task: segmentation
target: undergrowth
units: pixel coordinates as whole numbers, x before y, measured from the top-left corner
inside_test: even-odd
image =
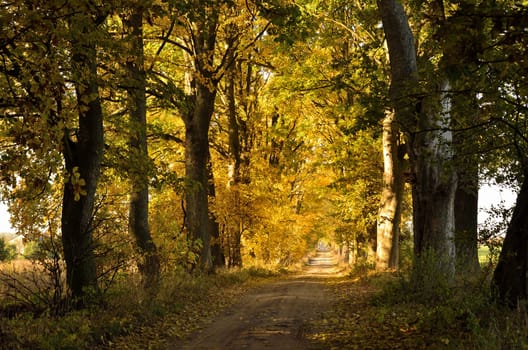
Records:
[[[528,349],[528,320],[527,305],[519,305],[515,311],[494,303],[489,286],[489,269],[484,269],[481,273],[468,278],[460,278],[450,284],[433,279],[422,279],[418,285],[412,273],[376,273],[352,276],[333,282],[334,290],[338,297],[338,301],[334,308],[321,320],[314,322],[311,338],[314,342],[314,347],[318,349],[466,349],[493,350]]]
[[[492,297],[489,279],[485,274],[469,279],[465,278],[459,279],[450,286],[444,284],[422,285],[418,288],[412,284],[412,279],[404,276],[399,276],[385,285],[380,294],[376,295],[371,301],[372,306],[379,308],[389,308],[405,315],[412,330],[432,342],[429,346],[436,343],[439,348],[458,349],[480,349],[484,350],[507,349],[528,349],[528,321],[526,313],[526,307],[521,305],[517,309],[512,310],[496,303]]]
[[[212,275],[190,275],[182,271],[173,271],[162,276],[159,292],[154,298],[143,291],[139,278],[136,274],[120,274],[106,295],[104,303],[93,308],[70,312],[59,316],[44,314],[37,317],[30,313],[20,313],[14,317],[0,318],[0,349],[122,349],[159,349],[164,347],[167,341],[184,337],[193,331],[223,308],[233,302],[235,297],[252,286],[278,274],[264,269],[242,269],[235,271],[221,271]]]

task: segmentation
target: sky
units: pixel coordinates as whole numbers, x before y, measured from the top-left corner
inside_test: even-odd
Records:
[[[0,233],[5,232],[12,232],[13,230],[9,222],[9,213],[7,212],[7,208],[5,204],[2,202],[0,202]]]
[[[503,201],[506,208],[511,207],[515,204],[517,194],[510,188],[487,184],[483,184],[479,190],[479,212],[478,221],[480,225],[486,220],[488,216],[485,210],[493,205],[497,205]]]
[[[13,230],[9,222],[9,213],[7,212],[7,208],[5,204],[2,202],[0,202],[0,233],[13,232]]]

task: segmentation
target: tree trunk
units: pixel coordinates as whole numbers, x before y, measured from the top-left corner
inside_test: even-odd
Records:
[[[383,183],[377,229],[377,239],[376,260],[378,269],[398,268],[399,256],[399,242],[401,211],[401,205],[403,193],[403,179],[402,168],[399,158],[399,131],[395,124],[393,112],[387,112],[383,122],[383,148],[384,168]]]
[[[238,267],[242,266],[241,251],[241,238],[243,230],[243,224],[241,221],[241,212],[242,210],[240,200],[239,185],[241,182],[241,151],[239,127],[236,103],[235,82],[236,72],[233,64],[228,71],[226,86],[226,96],[228,105],[229,137],[229,154],[228,185],[229,189],[233,194],[234,215],[232,216],[227,228],[230,237],[229,244],[230,257],[229,261],[230,267]]]
[[[456,155],[460,171],[457,175],[459,182],[456,186],[454,209],[455,215],[455,233],[456,271],[472,275],[479,270],[478,253],[477,249],[478,235],[477,225],[478,207],[478,156],[463,156],[463,150],[471,140],[463,139],[460,134],[454,134],[456,142],[450,140],[446,146],[452,149],[447,152]],[[429,20],[434,27],[442,50],[442,58],[439,65],[444,72],[449,72],[449,83],[453,84],[453,90],[457,91],[457,96],[453,99],[453,103],[463,104],[457,108],[453,108],[452,127],[457,122],[463,124],[467,118],[474,119],[478,115],[479,103],[475,98],[475,93],[472,88],[471,82],[463,78],[462,70],[467,69],[468,58],[460,50],[460,45],[454,45],[447,36],[453,23],[447,17],[443,0],[436,0],[428,4]],[[446,118],[452,114],[444,109],[443,114],[438,115],[436,124],[440,127],[444,127],[440,121],[445,120],[445,126],[450,127],[451,122]],[[482,30],[480,25],[473,21],[467,30],[476,31]],[[454,173],[453,166],[456,166],[445,163],[445,169]],[[435,119],[434,114],[430,118]],[[472,120],[472,124],[478,121]],[[474,24],[478,28],[473,28]]]
[[[493,275],[492,286],[495,290],[500,301],[514,308],[520,300],[525,300],[528,296],[528,172],[525,172],[523,181],[520,192],[517,198],[514,210],[503,244],[498,263]]]
[[[452,136],[450,131],[446,131],[450,126],[450,101],[447,93],[441,93],[439,99],[437,93],[432,94],[431,100],[417,101],[418,73],[413,35],[410,29],[407,17],[400,2],[393,0],[377,0],[388,44],[391,69],[391,99],[394,106],[396,119],[406,134],[406,141],[409,145],[411,169],[413,170],[413,204],[415,255],[420,259],[425,254],[433,254],[435,261],[435,270],[431,273],[451,279],[454,274],[454,201],[456,185],[456,175],[453,167],[449,163],[452,157]],[[445,92],[450,89],[447,81],[440,90]]]
[[[209,272],[212,268],[211,241],[208,201],[208,181],[207,168],[209,149],[209,144],[208,133],[210,121],[214,110],[214,102],[216,94],[216,88],[211,89],[206,85],[196,81],[194,100],[194,105],[190,112],[184,120],[186,132],[185,149],[187,189],[186,194],[186,226],[192,239],[201,242],[201,247],[198,264],[203,269]]]
[[[395,112],[395,119],[400,125],[402,130],[408,134],[415,129],[417,123],[419,102],[413,95],[417,88],[419,83],[418,78],[418,71],[416,59],[416,52],[414,44],[414,38],[408,22],[407,17],[400,2],[395,0],[378,0],[378,6],[381,16],[389,52],[391,73],[391,78],[390,95]]]
[[[209,212],[209,220],[211,236],[211,249],[212,263],[214,267],[224,267],[226,262],[221,240],[219,224],[216,216],[214,212]],[[216,193],[212,163],[209,154],[208,157],[207,167],[208,177],[208,196],[214,200],[216,197]]]
[[[432,272],[439,277],[443,277],[450,281],[454,278],[455,268],[455,222],[454,203],[457,184],[457,177],[455,169],[452,163],[453,153],[452,132],[449,130],[451,105],[450,100],[446,92],[450,90],[450,84],[446,81],[440,90],[439,102],[434,95],[430,100],[426,99],[423,104],[423,111],[419,123],[418,133],[416,133],[412,149],[411,161],[416,179],[413,189],[414,221],[414,250],[416,256],[434,260]]]
[[[128,28],[130,37],[130,52],[133,59],[127,60],[126,67],[128,77],[127,86],[130,121],[130,137],[129,142],[131,159],[129,172],[131,181],[131,194],[129,208],[129,232],[135,239],[140,259],[138,266],[143,276],[143,282],[145,287],[151,290],[155,290],[158,283],[160,270],[160,261],[156,245],[152,239],[149,227],[149,183],[148,166],[149,160],[147,144],[147,125],[146,116],[147,112],[146,89],[146,75],[144,69],[143,34],[143,9],[135,8],[128,18],[123,19]]]
[[[93,238],[93,222],[95,195],[100,171],[103,148],[103,115],[98,90],[96,52],[95,43],[91,42],[83,37],[93,28],[87,24],[77,23],[82,29],[75,28],[81,37],[72,39],[72,65],[76,79],[74,82],[78,107],[78,133],[75,141],[67,130],[64,137],[63,152],[68,179],[64,186],[62,214],[62,238],[67,274],[67,283],[77,307],[82,307],[89,301],[85,298],[92,288],[97,288],[96,262],[93,251],[94,247]],[[89,22],[88,18],[84,19]]]
[[[200,268],[210,273],[213,268],[211,249],[211,219],[209,211],[208,198],[209,126],[213,114],[218,84],[221,74],[217,73],[223,68],[215,65],[216,45],[219,16],[218,8],[205,6],[198,12],[196,17],[189,19],[186,27],[188,36],[185,41],[193,44],[184,54],[189,65],[185,75],[186,86],[185,88],[186,100],[181,106],[180,110],[185,126],[185,151],[186,179],[187,183],[185,204],[186,208],[185,226],[188,231],[189,239],[199,242],[201,246],[197,263]]]
[[[459,185],[456,191],[455,198],[455,232],[456,254],[456,265],[457,273],[461,273],[470,276],[478,272],[480,268],[478,257],[478,169],[476,167],[459,173]]]
[[[399,234],[399,226],[401,215],[401,203],[403,192],[403,168],[399,160],[399,155],[396,130],[404,131],[406,144],[411,146],[413,141],[412,133],[416,128],[419,115],[418,111],[419,101],[412,97],[418,85],[418,72],[413,34],[409,26],[408,19],[400,2],[392,0],[378,0],[377,4],[381,15],[389,51],[391,75],[390,95],[394,113],[388,112],[384,124],[383,137],[384,146],[384,186],[382,194],[382,204],[379,215],[378,238],[377,248],[378,264],[379,268],[397,268],[398,264]],[[418,210],[418,206],[414,206],[413,211]],[[399,125],[398,129],[394,128],[394,124]]]

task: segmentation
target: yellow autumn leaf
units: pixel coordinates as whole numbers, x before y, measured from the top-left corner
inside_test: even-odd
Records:
[[[74,198],[75,201],[79,201],[82,195],[83,196],[87,196],[87,191],[83,188],[86,186],[86,182],[82,177],[81,179],[81,175],[79,171],[79,167],[74,167],[72,170],[72,174],[70,175],[69,180],[70,181],[73,188]]]

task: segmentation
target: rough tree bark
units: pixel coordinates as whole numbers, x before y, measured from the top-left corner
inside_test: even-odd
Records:
[[[513,214],[509,224],[500,255],[498,263],[493,275],[492,286],[495,290],[500,301],[512,307],[516,307],[519,301],[527,299],[528,295],[528,193],[528,169],[525,169],[523,182],[517,198]]]
[[[455,233],[456,269],[458,274],[474,275],[480,268],[478,260],[478,231],[477,227],[478,207],[478,157],[467,155],[464,151],[469,141],[459,133],[454,133],[454,141],[449,141],[449,153],[454,154],[459,169],[454,202],[455,221],[454,226]],[[442,58],[439,64],[442,70],[449,72],[450,82],[457,92],[453,99],[454,108],[448,112],[453,114],[452,122],[455,127],[457,123],[463,123],[468,117],[472,119],[478,115],[478,102],[475,98],[475,93],[466,79],[460,79],[461,71],[466,67],[469,57],[460,51],[460,45],[450,44],[446,35],[454,24],[452,18],[448,20],[443,0],[435,0],[429,4],[431,14],[429,20],[433,24],[442,47]],[[482,28],[477,24],[480,20],[470,20],[468,28],[478,31]],[[454,165],[449,166],[449,160],[445,168],[452,169]],[[440,115],[440,121],[444,117]],[[452,123],[448,121],[448,127]]]
[[[478,255],[478,167],[471,167],[459,173],[459,185],[455,194],[455,233],[456,255],[456,268],[457,272],[471,276],[480,270]]]
[[[382,194],[382,199],[379,217],[377,252],[378,267],[382,268],[391,267],[396,267],[397,261],[398,239],[401,201],[403,188],[403,177],[401,164],[398,164],[397,135],[394,131],[400,129],[405,133],[407,143],[412,143],[410,132],[416,128],[418,113],[417,109],[418,101],[411,97],[418,84],[418,72],[414,42],[414,38],[408,23],[407,17],[400,3],[392,0],[378,0],[378,7],[381,15],[389,51],[391,74],[390,95],[395,114],[388,112],[384,124],[384,186]]]
[[[203,269],[207,271],[212,269],[211,243],[211,236],[209,216],[208,195],[208,180],[207,167],[209,148],[209,141],[208,134],[210,121],[214,110],[214,102],[216,94],[216,88],[212,89],[208,86],[197,80],[195,81],[194,106],[184,118],[186,133],[185,143],[186,177],[188,184],[186,194],[186,227],[189,232],[191,238],[201,242],[201,247],[198,264]]]
[[[89,289],[97,288],[96,264],[94,255],[93,232],[93,222],[95,195],[100,172],[103,149],[103,114],[98,91],[96,49],[94,38],[87,38],[97,26],[91,16],[80,15],[73,20],[71,25],[72,63],[73,77],[78,107],[78,130],[75,136],[67,130],[64,137],[63,154],[68,178],[64,185],[62,215],[62,238],[67,274],[67,283],[77,307],[82,307],[89,301],[85,298]]]
[[[449,165],[452,155],[452,136],[450,130],[450,98],[445,92],[449,90],[449,82],[445,81],[438,91],[431,93],[429,98],[417,99],[418,73],[413,35],[404,10],[400,2],[393,0],[377,0],[388,44],[391,69],[391,83],[390,94],[396,117],[406,135],[406,141],[409,145],[413,184],[414,247],[416,256],[433,255],[436,262],[434,274],[452,279],[454,272],[454,197],[456,186],[456,174],[453,167]]]
[[[455,219],[456,271],[458,275],[470,277],[475,276],[480,269],[478,254],[478,207],[479,185],[479,157],[475,152],[475,136],[463,131],[454,133],[454,138],[456,149],[456,163],[458,171],[458,184],[455,196]],[[468,125],[474,125],[478,123],[479,107],[474,90],[470,88],[467,92],[457,93],[454,97],[454,109],[456,124],[455,129],[463,129]],[[459,91],[467,87],[467,83],[462,81],[463,86],[455,86],[455,90]]]
[[[151,236],[149,225],[149,189],[148,166],[149,160],[147,142],[147,125],[146,76],[144,68],[143,33],[143,9],[138,4],[124,20],[124,24],[127,26],[129,37],[129,48],[132,58],[126,61],[128,102],[130,121],[130,131],[129,145],[131,158],[129,162],[130,167],[129,172],[131,183],[131,192],[129,208],[129,223],[128,228],[130,233],[135,239],[140,259],[138,266],[143,276],[143,285],[150,290],[155,290],[158,283],[160,268],[160,261],[157,248]]]
[[[383,123],[383,153],[384,163],[383,186],[378,217],[376,259],[378,269],[398,268],[399,258],[399,243],[401,212],[401,207],[403,192],[403,169],[399,155],[399,129],[395,123],[393,111],[387,111]]]
[[[433,273],[449,280],[454,279],[455,269],[455,222],[454,203],[457,184],[457,174],[452,162],[454,156],[450,114],[451,106],[447,93],[450,89],[449,81],[445,81],[440,88],[440,97],[434,95],[422,101],[423,110],[412,147],[411,163],[417,180],[413,186],[414,246],[415,255],[434,259]]]
[[[218,8],[205,6],[197,15],[188,20],[186,27],[189,36],[184,40],[189,44],[186,51],[187,61],[190,65],[186,74],[187,81],[185,106],[182,110],[182,116],[185,126],[185,148],[186,178],[187,184],[185,206],[186,211],[185,226],[189,235],[189,239],[200,242],[201,246],[197,263],[200,268],[205,271],[212,271],[213,267],[211,248],[211,225],[208,201],[208,187],[209,135],[208,135],[211,119],[214,112],[214,105],[221,73],[219,73],[229,62],[222,61],[219,66],[215,62],[218,26],[220,13]],[[230,46],[226,50],[235,49]]]

